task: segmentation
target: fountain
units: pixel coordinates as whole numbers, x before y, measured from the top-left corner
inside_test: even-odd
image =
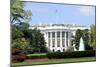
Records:
[[[75,44],[73,44],[74,51],[77,51],[76,47],[75,49]]]
[[[84,41],[83,43],[83,38],[81,36],[80,40],[79,49],[79,51],[84,51],[85,50]]]

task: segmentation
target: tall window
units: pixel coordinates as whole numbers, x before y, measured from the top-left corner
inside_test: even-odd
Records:
[[[62,32],[62,37],[65,37],[65,32]]]
[[[57,32],[57,37],[60,37],[60,32]]]
[[[68,38],[68,32],[66,32],[66,38]]]
[[[66,46],[68,46],[68,37],[66,40]]]
[[[57,47],[60,47],[60,39],[57,39]]]
[[[50,39],[48,39],[48,47],[50,47]]]
[[[52,39],[52,47],[55,47],[55,39]]]
[[[68,46],[68,33],[70,32],[66,32],[66,46]]]
[[[60,47],[60,32],[57,32],[57,47]]]
[[[55,38],[55,32],[52,32],[52,38]]]
[[[65,39],[62,39],[62,47],[65,47]]]
[[[48,32],[48,38],[50,38],[50,32]]]

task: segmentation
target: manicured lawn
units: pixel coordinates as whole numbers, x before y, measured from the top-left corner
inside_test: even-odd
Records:
[[[27,66],[34,65],[39,65],[52,64],[57,64],[66,63],[70,63],[83,62],[91,62],[96,60],[96,58],[94,57],[83,57],[81,58],[72,58],[58,59],[52,59],[41,61],[27,61],[19,63],[13,63],[12,66],[25,66],[23,65]]]
[[[28,56],[35,55],[33,56],[38,55],[46,55],[46,53],[42,53],[38,54],[40,53],[36,53],[34,54],[28,54]]]

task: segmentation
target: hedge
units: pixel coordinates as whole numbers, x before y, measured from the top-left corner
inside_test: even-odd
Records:
[[[47,57],[50,59],[54,59],[63,58],[73,58],[86,57],[92,57],[96,55],[95,51],[96,52],[95,50],[89,50],[87,51],[73,51],[61,52],[49,53],[47,53]]]
[[[28,57],[28,59],[39,58],[47,58],[46,54],[42,54],[36,55],[32,54],[34,55],[27,55]]]

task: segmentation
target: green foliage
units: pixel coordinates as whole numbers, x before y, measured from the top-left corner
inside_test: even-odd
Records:
[[[74,47],[73,46],[69,46],[67,50],[65,51],[74,51]]]
[[[11,30],[12,36],[12,46],[11,44],[12,48],[16,48],[22,50],[22,52],[27,52],[27,51],[29,47],[30,41],[29,34],[25,34],[29,32],[29,24],[28,23],[30,19],[31,21],[31,16],[32,14],[30,10],[25,10],[24,6],[25,8],[25,2],[17,0],[11,0],[11,4],[9,5],[11,5],[10,10],[11,8],[10,16],[11,14],[11,22],[12,30],[11,28],[12,32]]]
[[[46,54],[30,54],[32,55],[28,55],[26,56],[30,59],[37,58],[47,58]]]
[[[97,51],[93,50],[90,50],[86,51],[73,51],[61,52],[49,53],[47,53],[47,57],[50,59],[54,59],[67,58],[74,58],[87,57],[93,57],[97,54],[94,53]]]
[[[16,0],[11,0],[11,13],[10,11],[11,15],[11,23],[12,25],[17,23],[20,22],[18,23],[25,22],[30,22],[28,21],[32,18],[31,17],[32,14],[30,10],[25,10],[24,7],[25,6],[24,2]]]
[[[93,48],[91,47],[90,47],[89,43],[90,37],[89,39],[90,34],[89,36],[89,31],[90,30],[87,29],[83,30],[83,39],[85,47],[85,50],[91,50]]]
[[[21,19],[24,19],[24,8],[23,10],[24,6],[24,3],[17,0],[11,0],[11,23],[14,23],[16,21],[21,22],[20,18]]]
[[[16,38],[18,39],[14,40],[13,45],[12,47],[15,48],[23,50],[23,51],[28,48],[29,42],[24,38]]]
[[[40,52],[43,53],[47,51],[45,39],[44,40],[43,34],[41,34],[40,30],[39,30],[36,28],[31,31],[32,35],[31,46],[31,48],[35,48],[33,51],[37,53],[37,52],[40,53]]]
[[[27,47],[28,49],[29,44],[29,40],[23,37],[24,36],[23,32],[16,27],[12,27],[12,48],[16,48],[22,50],[22,51],[26,51]]]
[[[78,29],[76,32],[75,39],[75,43],[76,45],[75,46],[78,51],[79,48],[80,38],[81,38],[83,34],[82,31],[83,30]]]
[[[29,23],[23,22],[25,23],[19,23],[18,27],[17,25],[18,29],[20,29],[21,31],[28,30],[29,26]]]
[[[75,39],[75,46],[78,51],[79,49],[80,38],[82,37],[84,42],[85,48],[85,50],[92,50],[92,48],[89,43],[90,37],[88,37],[92,35],[89,34],[89,30],[87,29],[82,30],[78,29],[76,32]]]
[[[29,53],[37,53],[35,52],[41,53],[39,52],[43,53],[48,51],[47,50],[45,43],[46,44],[45,40],[44,39],[43,34],[40,33],[40,30],[35,29],[31,30],[27,29],[28,28],[23,26],[24,24],[23,25],[15,27],[12,28],[12,40],[13,38],[12,43],[12,47],[15,48],[20,49],[24,52],[28,54]]]
[[[92,48],[93,46],[93,49],[96,49],[96,29],[95,25],[91,25],[90,36],[90,38],[89,43]]]
[[[24,34],[19,30],[15,27],[12,27],[12,39],[14,40],[18,38],[22,38]]]
[[[15,48],[20,49],[24,52],[28,52],[32,53],[37,52],[46,52],[47,49],[45,43],[46,45],[46,43],[44,39],[43,34],[40,33],[40,30],[35,29],[33,30],[29,30],[29,26],[28,22],[31,20],[31,16],[32,14],[30,10],[25,10],[24,6],[25,8],[25,2],[16,0],[11,0],[11,20],[12,30],[11,28],[12,32],[12,47]]]

